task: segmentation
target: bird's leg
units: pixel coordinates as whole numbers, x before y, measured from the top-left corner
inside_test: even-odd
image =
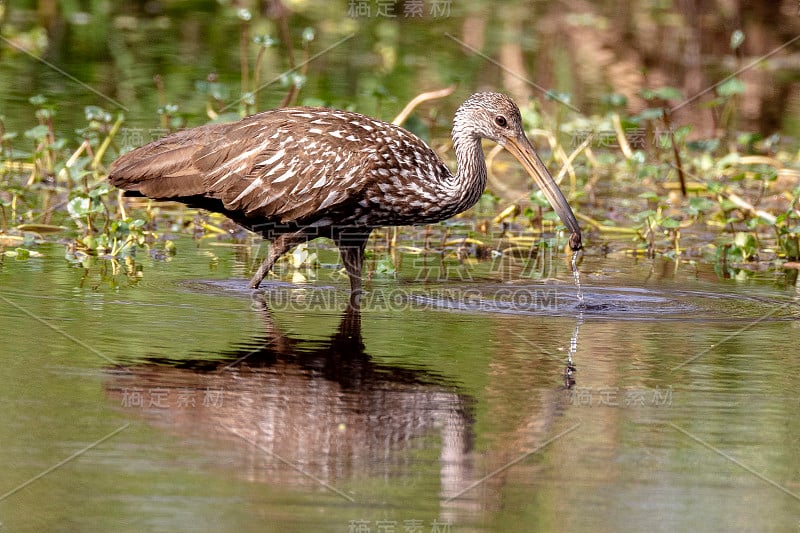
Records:
[[[334,239],[340,252],[341,256],[350,281],[351,290],[350,299],[350,305],[357,309],[360,305],[362,290],[362,281],[361,277],[364,251],[370,230],[360,230],[357,232],[340,234]]]
[[[258,288],[260,284],[274,265],[278,258],[294,246],[305,241],[307,237],[301,232],[289,233],[280,235],[271,242],[269,251],[266,258],[261,264],[251,279],[249,287],[253,289]]]

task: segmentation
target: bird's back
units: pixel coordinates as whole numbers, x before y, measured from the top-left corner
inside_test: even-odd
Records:
[[[263,222],[286,223],[302,225],[337,223],[361,224],[390,223],[380,218],[390,218],[396,207],[390,204],[410,191],[417,196],[417,204],[435,204],[436,200],[421,177],[450,175],[448,170],[422,140],[399,127],[355,113],[324,108],[299,107],[273,110],[251,116],[234,123],[208,125],[178,132],[125,154],[112,164],[109,179],[113,185],[154,199],[179,201],[221,212],[246,225]]]

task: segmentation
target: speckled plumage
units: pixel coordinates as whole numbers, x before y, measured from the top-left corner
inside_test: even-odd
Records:
[[[465,210],[475,204],[486,186],[486,168],[480,142],[483,136],[504,144],[510,137],[525,139],[518,108],[508,97],[494,93],[477,93],[465,101],[455,114],[453,134],[458,170],[455,176],[424,141],[400,127],[356,113],[332,109],[304,107],[277,109],[250,116],[234,123],[207,125],[176,133],[125,154],[112,164],[109,179],[114,186],[155,199],[177,201],[223,214],[272,241],[271,252],[250,283],[256,288],[278,257],[300,242],[319,236],[332,237],[339,247],[355,293],[360,287],[361,259],[366,240],[372,227],[438,222]]]

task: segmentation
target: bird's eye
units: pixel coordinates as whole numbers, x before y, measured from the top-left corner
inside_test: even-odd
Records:
[[[495,123],[499,126],[503,128],[507,127],[507,121],[505,117],[501,115],[500,115],[495,118]]]

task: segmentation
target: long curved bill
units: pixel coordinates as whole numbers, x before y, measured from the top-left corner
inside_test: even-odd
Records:
[[[524,135],[516,138],[510,138],[506,141],[505,148],[519,161],[541,189],[555,211],[563,222],[572,233],[569,244],[572,250],[576,251],[582,248],[580,227],[575,216],[562,192],[526,137]]]

